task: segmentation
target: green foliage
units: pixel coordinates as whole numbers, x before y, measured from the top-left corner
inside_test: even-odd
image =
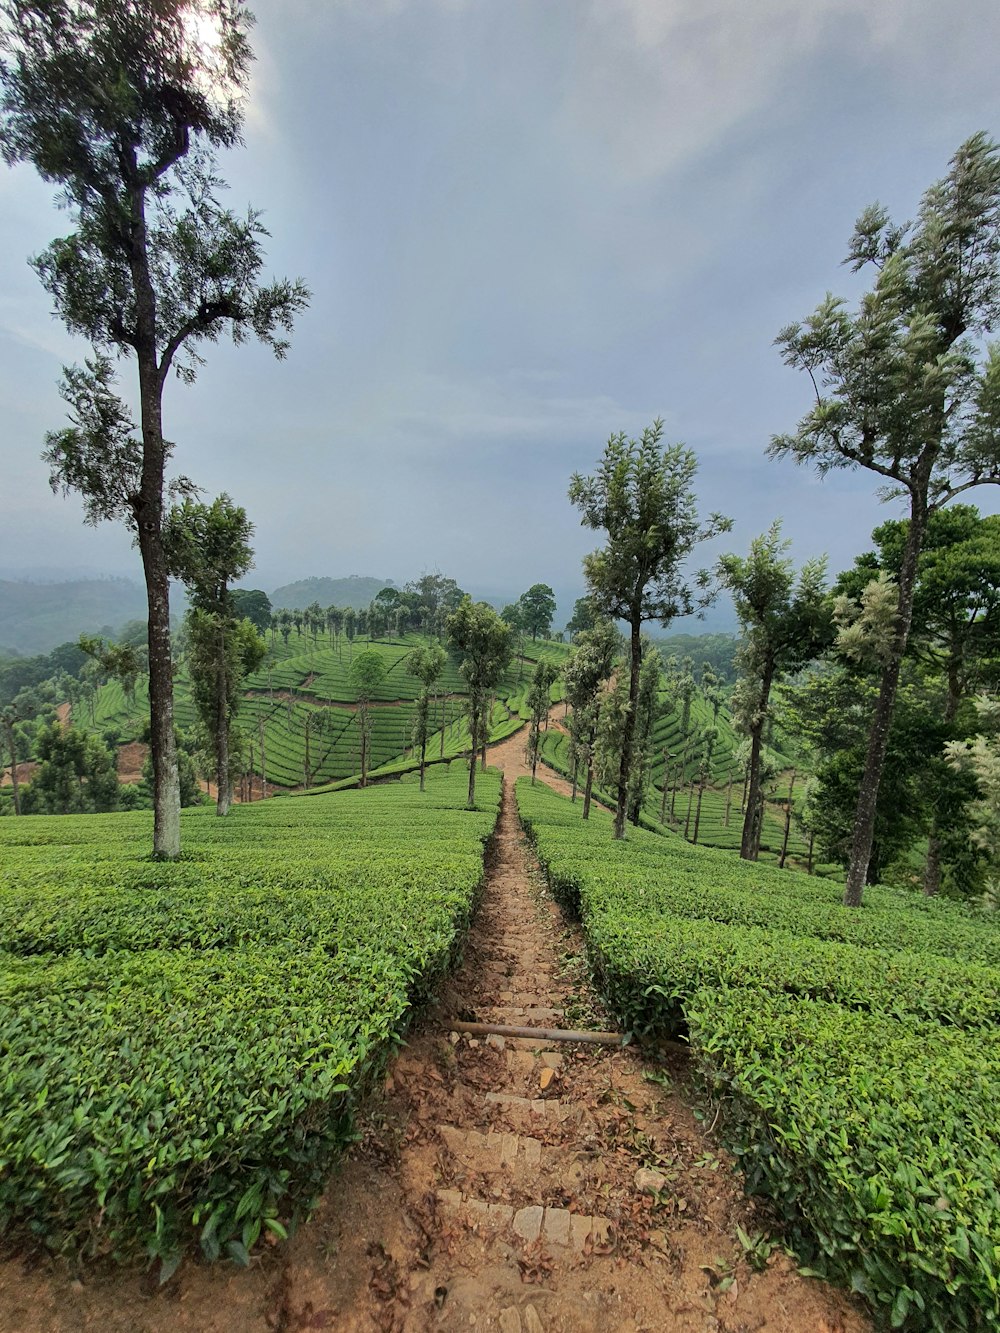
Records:
[[[749,1190],[770,1196],[804,1260],[862,1293],[898,1327],[921,1331],[992,1328],[1000,1316],[1000,1160],[994,1130],[1000,1107],[1000,932],[952,904],[872,887],[862,913],[844,909],[834,884],[689,846],[678,838],[637,831],[625,845],[609,841],[607,815],[582,825],[565,799],[521,779],[517,786],[518,807],[556,894],[582,915],[594,977],[611,1013],[626,1027],[653,1039],[688,1033],[707,1084],[720,1103],[720,1130],[741,1161]]]
[[[9,1058],[0,1094],[0,1222],[6,1232],[69,1254],[127,1259],[143,1253],[168,1267],[188,1247],[245,1262],[264,1229],[280,1235],[309,1211],[339,1151],[352,1140],[353,1109],[384,1067],[413,1007],[453,958],[471,914],[499,804],[500,779],[492,769],[480,778],[481,811],[465,811],[463,773],[432,777],[424,794],[409,784],[326,798],[237,806],[225,822],[195,811],[183,816],[187,858],[171,863],[150,861],[136,850],[148,838],[149,815],[1,821],[0,848],[0,1040]]]
[[[460,670],[467,683],[469,695],[469,715],[471,738],[468,802],[470,807],[474,805],[477,752],[486,742],[489,732],[490,696],[500,688],[510,663],[513,649],[511,629],[486,602],[474,603],[467,594],[445,622],[448,641],[453,650],[462,655]]]
[[[24,792],[21,799],[23,814],[63,814],[114,811],[118,806],[119,788],[114,756],[97,737],[72,727],[64,728],[57,722],[39,732],[36,748],[40,764],[30,786]]]
[[[584,571],[593,604],[605,617],[626,619],[630,626],[630,675],[622,726],[615,826],[615,839],[623,839],[629,784],[632,775],[634,729],[642,651],[640,636],[642,623],[656,619],[665,627],[675,616],[690,613],[695,609],[695,594],[683,571],[683,564],[697,543],[731,528],[731,521],[715,513],[704,524],[698,519],[696,499],[692,488],[697,465],[693,452],[680,445],[662,447],[663,423],[658,419],[636,441],[621,433],[610,438],[594,476],[573,475],[569,489],[569,500],[580,509],[582,525],[608,534],[605,547],[584,557]],[[699,605],[708,603],[707,575],[700,574],[697,581],[703,592]]]
[[[539,583],[534,585],[521,595],[518,602],[519,616],[519,626],[534,639],[540,636],[548,637],[556,607],[556,598],[550,585]]]
[[[230,592],[230,601],[234,615],[240,619],[249,619],[254,626],[262,632],[270,628],[272,621],[271,602],[264,591],[253,589],[235,589]]]

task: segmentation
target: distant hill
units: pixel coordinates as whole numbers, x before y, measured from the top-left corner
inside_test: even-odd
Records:
[[[382,588],[395,585],[393,580],[353,575],[346,578],[313,577],[299,580],[275,589],[269,596],[274,609],[304,609],[315,601],[324,609],[329,606],[351,607],[358,611],[367,607]]]
[[[146,618],[147,611],[145,590],[138,584],[123,578],[104,578],[52,583],[0,580],[0,650],[12,650],[22,655],[46,653],[59,644],[76,639],[83,632],[97,633],[105,629],[118,630],[125,621]]]

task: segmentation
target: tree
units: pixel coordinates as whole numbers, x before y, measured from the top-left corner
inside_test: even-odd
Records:
[[[887,498],[904,498],[910,519],[898,577],[894,637],[882,672],[859,789],[844,900],[847,906],[860,906],[873,840],[878,794],[901,667],[910,634],[918,565],[930,518],[956,496],[980,484],[1000,483],[1000,346],[989,345],[981,352],[978,339],[994,327],[1000,306],[1000,148],[981,133],[964,142],[952,159],[948,176],[925,192],[915,225],[894,225],[881,205],[870,206],[859,217],[847,257],[855,271],[872,264],[877,276],[854,314],[830,294],[805,323],[785,327],[777,338],[785,363],[808,373],[817,400],[794,434],[774,437],[769,454],[815,466],[822,476],[835,468],[866,469],[882,479]]]
[[[576,648],[563,670],[566,696],[570,708],[569,727],[574,747],[582,756],[586,767],[583,818],[589,819],[594,773],[595,748],[600,717],[601,690],[612,674],[615,660],[621,648],[621,637],[611,620],[601,620],[590,630],[579,631],[576,641]]]
[[[751,742],[747,800],[740,853],[743,859],[756,860],[755,826],[760,828],[757,813],[761,800],[761,752],[772,686],[786,675],[800,670],[827,646],[831,638],[831,617],[825,591],[826,558],[805,562],[796,581],[793,563],[784,556],[791,543],[781,537],[781,522],[775,521],[767,532],[752,541],[748,558],[725,554],[718,562],[719,578],[731,592],[744,637],[738,660],[746,683],[743,695],[746,730]]]
[[[982,695],[977,701],[978,730],[972,741],[950,742],[945,746],[948,763],[958,772],[967,774],[975,779],[977,795],[970,808],[974,826],[973,840],[986,856],[994,876],[1000,863],[1000,738],[1000,702]],[[984,905],[995,911],[1000,907],[1000,887],[994,877],[988,882]]]
[[[117,809],[120,791],[114,757],[108,748],[96,737],[71,726],[65,728],[57,722],[39,732],[37,744],[39,767],[31,783],[22,795],[22,811],[26,814],[58,814],[108,812]]]
[[[405,662],[406,672],[420,680],[422,687],[415,710],[413,734],[414,744],[420,748],[420,791],[425,790],[425,770],[426,748],[430,730],[429,714],[432,689],[443,672],[446,662],[446,654],[439,644],[418,647],[410,653]]]
[[[266,650],[257,628],[248,620],[236,617],[229,582],[243,576],[252,565],[253,553],[250,544],[254,529],[244,510],[223,493],[210,506],[188,500],[172,509],[162,531],[169,571],[186,585],[193,603],[186,619],[190,645],[190,668],[194,699],[199,718],[214,751],[218,816],[227,815],[232,799],[231,733],[241,700],[243,678],[261,664]]]
[[[536,664],[528,697],[528,703],[531,713],[528,749],[531,761],[532,784],[534,785],[540,749],[541,726],[548,713],[551,703],[551,689],[559,674],[558,669],[553,663],[540,659]]]
[[[630,628],[630,678],[619,769],[614,838],[623,839],[642,651],[641,630],[644,623],[655,619],[665,626],[676,616],[693,612],[696,598],[680,569],[697,543],[730,528],[730,521],[715,513],[704,524],[698,520],[692,485],[697,466],[693,453],[679,444],[662,448],[663,423],[659,419],[644,431],[641,440],[628,440],[623,432],[610,438],[595,476],[573,475],[569,490],[570,501],[580,509],[583,526],[608,533],[606,546],[584,558],[584,570],[590,593],[602,616],[626,620]]]
[[[660,692],[662,681],[661,661],[658,651],[647,642],[643,647],[643,656],[636,707],[632,769],[629,787],[628,806],[628,817],[633,826],[638,826],[649,783],[652,757],[652,744],[655,725],[660,713]]]
[[[191,383],[201,362],[197,347],[229,330],[237,344],[254,335],[283,357],[294,316],[309,299],[302,283],[261,283],[263,226],[252,209],[244,219],[220,206],[213,151],[239,144],[249,64],[249,13],[235,0],[2,0],[0,7],[0,146],[8,163],[31,162],[44,180],[55,185],[74,222],[71,233],[52,242],[32,263],[68,330],[87,339],[93,350],[84,365],[65,369],[62,387],[72,424],[48,435],[46,452],[53,488],[82,494],[86,521],[122,520],[136,535],[145,575],[149,622],[151,737],[154,778],[154,854],[173,858],[180,853],[178,772],[174,740],[168,570],[162,537],[170,445],[163,435],[163,392],[170,370]],[[138,376],[139,430],[115,389],[114,360],[134,356]],[[173,487],[190,491],[183,478]]]
[[[362,788],[366,787],[370,754],[371,728],[370,703],[386,675],[385,663],[379,651],[370,648],[362,651],[354,658],[350,668],[350,678],[357,698],[357,716],[361,745],[361,771],[360,784]]]
[[[412,609],[424,633],[440,635],[444,618],[456,610],[465,595],[454,579],[435,573],[424,573],[420,578],[405,585],[403,599]]]
[[[80,649],[97,663],[105,674],[121,683],[126,700],[130,703],[134,701],[136,685],[140,676],[146,670],[148,657],[147,650],[131,643],[107,643],[101,638],[89,635],[81,635],[79,641]]]
[[[940,682],[943,698],[942,719],[955,741],[964,735],[959,718],[963,703],[980,690],[995,685],[1000,667],[1000,516],[981,517],[975,506],[957,504],[929,515],[924,545],[918,560],[911,629],[906,653],[931,679]],[[883,523],[872,534],[875,549],[857,558],[853,567],[838,578],[835,590],[859,601],[871,579],[884,575],[898,582],[909,531],[906,520]],[[933,814],[928,840],[924,890],[930,897],[940,890],[942,871],[942,841],[949,833],[949,805],[954,805],[954,782],[936,780],[931,783]]]
[[[510,662],[512,650],[510,627],[503,622],[493,608],[484,602],[475,603],[467,593],[456,609],[447,618],[445,627],[450,647],[463,655],[460,670],[469,687],[469,716],[471,740],[468,799],[468,808],[475,808],[475,775],[478,750],[488,737],[490,697],[502,680]]]
[[[556,608],[556,601],[552,588],[542,583],[534,584],[520,596],[518,603],[521,615],[521,624],[525,632],[530,632],[534,641],[540,633],[546,638],[551,627]]]
[[[15,816],[19,816],[21,812],[19,794],[18,761],[17,746],[14,729],[15,724],[19,719],[18,711],[13,704],[7,704],[0,712],[0,723],[3,727],[7,744],[10,763],[10,770],[12,787],[13,809]]]
[[[233,589],[230,595],[233,613],[240,619],[247,618],[261,633],[272,627],[272,611],[270,599],[264,591],[255,589]]]
[[[572,639],[582,633],[593,629],[598,622],[599,616],[596,608],[589,595],[576,599],[572,616],[566,627],[566,631]]]

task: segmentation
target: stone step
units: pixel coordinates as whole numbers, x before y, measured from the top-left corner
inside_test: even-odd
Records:
[[[475,1130],[465,1130],[452,1126],[443,1125],[438,1128],[438,1133],[450,1152],[464,1168],[485,1175],[501,1172],[516,1179],[532,1181],[537,1178],[541,1165],[543,1143],[536,1138],[512,1133],[492,1131],[485,1133]]]
[[[558,1027],[564,1016],[564,1010],[535,1004],[525,1005],[500,1003],[495,1005],[477,1007],[477,1022],[492,1023],[520,1026]]]
[[[527,1129],[547,1123],[552,1124],[567,1121],[576,1122],[582,1118],[582,1110],[578,1105],[555,1098],[548,1099],[500,1093],[487,1093],[484,1100],[487,1106],[505,1114],[512,1122]]]
[[[465,1195],[458,1189],[442,1189],[437,1192],[437,1201],[441,1207],[478,1229],[484,1226],[497,1231],[509,1230],[528,1244],[541,1240],[550,1246],[583,1252],[589,1243],[592,1247],[610,1248],[612,1241],[611,1223],[605,1218],[571,1213],[565,1209],[531,1205],[516,1210],[510,1205],[494,1203]]]

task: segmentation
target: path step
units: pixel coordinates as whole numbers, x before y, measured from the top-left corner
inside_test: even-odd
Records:
[[[506,1092],[487,1092],[485,1099],[487,1105],[499,1107],[503,1111],[511,1111],[525,1115],[533,1116],[541,1120],[564,1120],[569,1116],[580,1115],[580,1108],[557,1097],[518,1097]]]
[[[552,1027],[554,1023],[564,1017],[564,1010],[536,1005],[501,1004],[487,1006],[477,1012],[478,1021],[503,1025],[522,1026],[541,1026]]]
[[[491,1131],[485,1134],[476,1130],[464,1130],[453,1126],[441,1125],[437,1131],[449,1150],[462,1164],[479,1172],[486,1173],[504,1169],[533,1168],[535,1175],[541,1163],[542,1143],[536,1138],[503,1132]]]
[[[512,1206],[463,1196],[461,1190],[441,1189],[436,1196],[439,1204],[450,1212],[465,1219],[471,1227],[485,1223],[499,1230],[509,1227],[515,1235],[530,1244],[540,1239],[552,1246],[583,1252],[588,1242],[594,1247],[610,1247],[612,1236],[611,1223],[605,1218],[571,1213],[566,1209],[532,1205],[515,1210]]]

